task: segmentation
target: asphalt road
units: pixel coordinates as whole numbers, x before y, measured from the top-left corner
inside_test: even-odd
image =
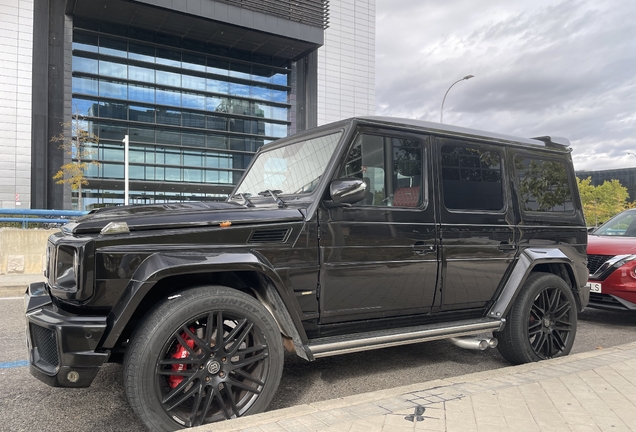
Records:
[[[275,409],[355,394],[508,366],[495,349],[481,352],[463,350],[446,341],[430,342],[326,358],[309,363],[290,355],[286,359],[282,382],[270,408]],[[51,388],[31,377],[27,367],[0,367],[0,430],[7,431],[135,431],[144,430],[127,403],[122,384],[122,366],[109,364],[102,369],[89,389],[67,389]],[[584,352],[636,341],[636,312],[611,312],[588,309],[580,315],[578,331],[573,353]],[[0,365],[26,360],[23,307],[22,300],[0,299]]]

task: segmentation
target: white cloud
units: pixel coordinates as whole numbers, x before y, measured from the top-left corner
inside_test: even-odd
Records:
[[[576,169],[604,169],[636,166],[636,158],[626,156],[628,151],[636,152],[636,6],[634,0],[572,1],[448,0],[444,2],[425,0],[377,0],[377,26],[376,96],[378,114],[438,121],[442,97],[450,84],[469,73],[475,75],[474,79],[458,83],[449,93],[444,108],[444,122],[463,126],[522,136],[555,135],[567,137],[572,143]]]

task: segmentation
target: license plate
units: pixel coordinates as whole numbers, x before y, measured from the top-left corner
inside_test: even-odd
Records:
[[[602,291],[602,285],[599,283],[593,283],[589,282],[585,285],[590,288],[590,292],[597,293],[601,293]]]

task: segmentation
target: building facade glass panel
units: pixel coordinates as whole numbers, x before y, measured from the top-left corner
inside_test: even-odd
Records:
[[[104,185],[124,179],[123,137],[128,134],[131,145],[129,166],[131,203],[216,199],[223,198],[223,194],[199,192],[201,184],[230,185],[238,181],[256,150],[266,143],[288,134],[290,114],[289,93],[289,68],[274,67],[268,64],[269,59],[250,58],[249,53],[239,53],[193,41],[182,41],[166,35],[152,34],[142,30],[128,29],[126,38],[115,32],[109,33],[105,25],[100,24],[99,30],[83,28],[81,24],[74,29],[73,44],[72,109],[85,120],[88,130],[99,138],[99,147],[92,158],[100,164],[89,166],[85,172],[90,185],[83,190],[85,209],[123,203],[123,191],[91,185],[96,183]],[[178,191],[162,190],[166,182],[179,182]]]

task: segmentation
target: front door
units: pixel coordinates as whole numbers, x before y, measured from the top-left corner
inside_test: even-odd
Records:
[[[369,187],[368,197],[351,206],[328,209],[322,206],[319,214],[321,255],[320,295],[321,323],[331,323],[414,314],[428,313],[432,304],[437,283],[438,263],[437,254],[438,238],[434,215],[433,192],[431,180],[430,145],[427,137],[395,133],[360,130],[349,150],[345,165],[335,177],[361,178]]]

